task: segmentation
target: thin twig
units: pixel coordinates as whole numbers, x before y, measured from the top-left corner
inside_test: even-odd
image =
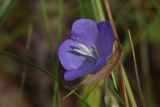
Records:
[[[130,31],[128,29],[128,33],[131,45],[132,53],[133,55],[134,65],[136,80],[138,88],[138,92],[140,96],[140,97],[143,107],[147,107],[144,99],[141,86],[138,72],[137,64],[135,55],[134,46],[132,40]]]
[[[119,40],[118,39],[118,35],[115,25],[112,15],[111,11],[108,0],[104,0],[106,8],[108,15],[109,20],[111,24],[115,37],[115,39]]]

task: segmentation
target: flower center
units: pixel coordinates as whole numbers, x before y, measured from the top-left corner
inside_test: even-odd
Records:
[[[94,45],[89,48],[83,44],[79,43],[78,45],[79,47],[78,48],[74,48],[73,50],[78,53],[85,56],[93,58],[95,61],[99,56],[99,55],[95,46]]]

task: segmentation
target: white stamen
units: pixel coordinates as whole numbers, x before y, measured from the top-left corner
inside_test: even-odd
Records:
[[[86,46],[83,44],[79,44],[79,48],[86,52],[86,53],[90,53],[90,49]]]
[[[89,50],[87,46],[86,48],[86,46],[82,44],[77,44],[80,46],[77,48],[73,49],[74,51],[83,55],[88,56],[90,55],[90,50]]]
[[[96,57],[93,53],[94,50],[90,48],[89,48],[83,44],[79,43],[79,45],[78,43],[79,47],[74,49],[73,50],[78,53],[85,56],[89,56],[95,59],[96,59]]]
[[[85,51],[78,49],[74,49],[74,51],[83,55],[88,56],[90,54]]]

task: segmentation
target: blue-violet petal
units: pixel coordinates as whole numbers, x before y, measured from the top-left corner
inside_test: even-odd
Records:
[[[98,51],[101,57],[102,56],[106,54],[106,53],[111,54],[112,52],[114,40],[114,34],[110,23],[106,21],[102,21],[104,22],[100,22],[98,23],[99,35],[96,42],[96,46]]]
[[[89,47],[95,44],[96,41],[98,36],[98,32],[97,23],[91,20],[87,19],[80,19],[76,21],[73,23],[73,24],[71,32],[71,39],[72,39]]]
[[[92,70],[94,66],[94,63],[91,63],[87,61],[86,60],[85,64],[84,64],[79,68],[75,70],[66,71],[64,77],[64,78],[66,81],[70,81],[78,78],[86,75],[90,73]]]
[[[66,70],[73,70],[78,68],[82,65],[83,61],[87,58],[86,57],[79,55],[73,51],[73,47],[74,48],[78,47],[78,43],[70,39],[68,39],[64,41],[61,45],[58,50],[58,55],[61,63]]]

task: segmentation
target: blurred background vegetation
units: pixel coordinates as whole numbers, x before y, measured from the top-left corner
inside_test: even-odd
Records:
[[[96,105],[95,107],[108,107],[104,101],[104,91],[102,87],[100,90],[94,90],[96,94],[90,93],[91,97],[87,100],[83,100],[77,96],[73,95],[70,96],[63,101],[63,97],[70,92],[63,85],[49,77],[49,75],[44,75],[38,67],[42,68],[49,72],[68,85],[71,86],[75,85],[80,82],[80,79],[70,82],[65,82],[63,79],[64,70],[59,63],[57,56],[57,48],[62,41],[70,36],[70,31],[72,24],[76,19],[83,18],[89,18],[97,21],[101,21],[100,16],[99,5],[103,11],[103,16],[108,20],[106,9],[103,0],[0,0],[0,107],[84,107]],[[156,0],[110,0],[109,2],[118,32],[124,51],[124,66],[138,107],[142,107],[135,80],[134,70],[134,66],[129,38],[127,32],[128,28],[131,31],[134,44],[138,68],[142,89],[147,107],[160,107],[160,64],[160,12],[160,1]],[[78,93],[84,94],[86,90],[79,90]],[[38,66],[35,66],[27,62],[28,61],[32,62]],[[13,54],[22,58],[20,61]],[[80,103],[88,103],[86,106]],[[5,52],[11,53],[7,56]]]

